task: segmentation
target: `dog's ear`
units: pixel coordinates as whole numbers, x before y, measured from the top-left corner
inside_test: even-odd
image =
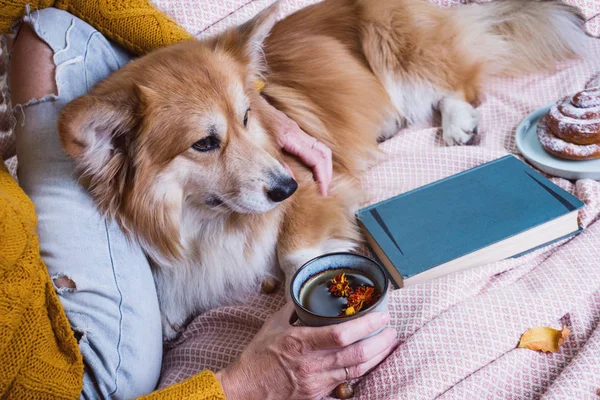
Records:
[[[271,31],[277,20],[279,12],[279,0],[256,15],[255,17],[238,27],[239,34],[241,35],[244,45],[244,50],[249,59],[251,68],[256,72],[262,72],[266,67],[264,64],[264,58],[263,45],[265,40]]]
[[[260,77],[266,70],[263,48],[264,41],[277,21],[279,10],[279,1],[277,1],[259,13],[253,18],[238,27],[230,29],[219,36],[212,41],[212,45],[216,47],[221,48],[233,54],[249,66],[251,74]]]
[[[113,216],[120,205],[124,188],[130,176],[130,161],[126,142],[130,140],[133,130],[137,127],[136,112],[137,102],[122,93],[104,97],[89,95],[83,96],[69,103],[62,111],[59,117],[58,126],[61,141],[64,149],[74,160],[78,171],[82,174],[82,178],[103,212]]]

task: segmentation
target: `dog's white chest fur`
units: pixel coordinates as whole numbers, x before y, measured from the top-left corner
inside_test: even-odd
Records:
[[[258,232],[254,231],[227,227],[223,219],[202,220],[198,217],[189,216],[181,229],[184,261],[166,260],[147,247],[147,252],[158,266],[153,269],[163,318],[163,331],[166,338],[173,338],[180,327],[185,323],[187,318],[202,311],[239,300],[255,287],[258,291],[260,281],[277,269],[276,247],[279,230],[278,223],[271,223]]]

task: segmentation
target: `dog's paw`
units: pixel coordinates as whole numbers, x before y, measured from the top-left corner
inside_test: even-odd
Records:
[[[167,317],[161,314],[162,331],[163,335],[163,341],[168,342],[175,340],[179,335],[181,331],[181,326],[171,323]]]
[[[472,128],[464,128],[460,126],[454,125],[450,125],[443,129],[443,139],[446,145],[450,146],[457,145],[464,145],[469,143],[477,132],[477,124]]]
[[[480,112],[467,103],[456,99],[446,99],[441,109],[442,115],[443,141],[448,145],[464,145],[470,142],[474,135],[477,134],[477,129],[480,119]]]
[[[162,328],[163,334],[163,341],[168,342],[173,340],[177,338],[179,332],[171,327],[170,325],[163,325],[163,330]]]
[[[271,294],[275,292],[276,292],[279,287],[280,283],[278,280],[273,277],[266,277],[262,282],[261,287],[261,291],[265,294]]]
[[[377,140],[378,143],[381,143],[397,135],[399,131],[407,126],[407,120],[398,115],[394,116],[386,119],[383,124],[381,128],[381,132]]]

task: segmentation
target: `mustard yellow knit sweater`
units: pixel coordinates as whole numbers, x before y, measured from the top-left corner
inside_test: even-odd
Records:
[[[4,164],[0,162],[0,399],[74,399],[79,398],[83,383],[83,361],[67,318],[55,292],[45,265],[39,254],[39,243],[35,231],[37,220],[33,204],[6,170]],[[0,5],[0,33],[7,33],[11,24],[24,14],[26,4],[33,10],[54,6],[67,11],[92,25],[106,36],[137,54],[144,54],[154,49],[184,40],[194,40],[192,36],[168,17],[156,9],[146,0],[1,0]],[[224,392],[212,371],[204,371],[181,383],[148,395],[143,399],[225,399]]]
[[[4,164],[0,162],[0,399],[78,399],[82,390],[84,367],[78,345],[39,252],[39,242],[35,232],[37,220],[33,204],[8,172]],[[224,393],[212,372],[205,371],[181,383],[150,394],[143,398],[152,400],[165,399],[225,399]]]
[[[10,26],[25,13],[27,4],[32,11],[49,7],[54,7],[65,10],[90,24],[107,37],[120,44],[139,55],[144,54],[154,49],[185,40],[191,40],[195,38],[166,15],[152,6],[149,0],[0,0],[0,33],[8,33]]]

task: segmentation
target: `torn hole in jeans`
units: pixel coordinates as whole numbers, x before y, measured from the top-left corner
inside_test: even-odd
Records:
[[[13,112],[21,111],[22,120],[21,125],[25,125],[25,116],[22,108],[49,101],[56,101],[59,97],[61,90],[62,83],[58,78],[60,71],[67,66],[84,61],[84,57],[80,55],[70,58],[59,63],[56,60],[56,56],[69,50],[71,46],[71,42],[70,35],[76,22],[75,18],[73,18],[70,25],[65,34],[65,46],[61,49],[53,53],[55,88],[56,86],[56,93],[49,93],[37,98],[32,98],[21,104],[15,104],[13,108]],[[25,23],[30,26],[34,34],[38,36],[49,48],[52,48],[50,41],[45,32],[40,28],[38,23],[39,15],[37,11],[31,12],[27,5],[25,15],[21,21],[11,27],[12,31],[18,34],[21,23]]]
[[[76,291],[77,289],[76,283],[68,276],[64,274],[58,274],[51,277],[54,287],[58,295],[59,294],[72,293]]]
[[[88,341],[88,334],[91,330],[87,328],[83,328],[71,327],[72,330],[77,342],[80,343],[87,343]]]

